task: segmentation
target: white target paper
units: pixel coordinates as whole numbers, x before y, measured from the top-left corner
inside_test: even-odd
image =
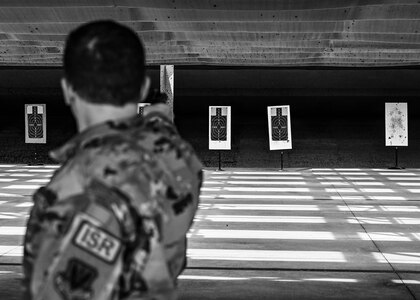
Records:
[[[386,142],[386,146],[408,146],[408,114],[407,103],[385,103],[385,128]]]
[[[25,143],[46,143],[46,104],[25,104]]]
[[[290,105],[285,105],[283,106],[271,106],[267,107],[268,118],[269,136],[269,144],[270,150],[283,150],[292,149],[291,121],[290,112]]]
[[[209,150],[231,150],[231,106],[209,106]]]
[[[137,111],[138,115],[143,116],[144,114],[144,109],[145,107],[150,105],[150,103],[138,103],[137,106]]]

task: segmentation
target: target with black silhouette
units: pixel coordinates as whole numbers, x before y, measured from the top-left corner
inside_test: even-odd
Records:
[[[30,105],[26,104],[25,107],[25,143],[46,143],[46,125],[45,104]]]
[[[291,141],[290,114],[290,110],[289,106],[272,106],[268,108],[268,117],[270,150],[279,150],[292,149]]]
[[[36,106],[32,106],[32,113],[27,115],[28,119],[28,132],[29,138],[34,139],[39,139],[43,137],[43,117],[42,115],[38,113],[38,107]]]
[[[287,117],[282,115],[282,109],[277,107],[276,111],[276,115],[271,117],[272,127],[272,140],[275,141],[287,141],[288,139]]]
[[[223,116],[222,113],[222,108],[216,108],[216,114],[215,116],[211,116],[211,140],[216,141],[226,141],[227,137],[227,116]]]
[[[209,106],[209,150],[229,150],[231,147],[231,142],[230,123],[231,118],[230,111],[231,111],[230,106]]]

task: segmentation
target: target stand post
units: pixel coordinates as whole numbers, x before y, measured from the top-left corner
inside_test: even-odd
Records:
[[[221,155],[221,150],[219,150],[218,153],[218,171],[223,171],[222,167],[220,166],[222,166]]]
[[[28,164],[28,165],[33,166],[37,166],[44,165],[43,163],[39,161],[39,159],[37,151],[35,149],[33,157],[33,161]]]
[[[281,171],[285,170],[284,169],[284,151],[281,151]]]
[[[42,162],[42,158],[41,160],[39,155],[41,148],[40,150],[39,144],[31,144],[31,148],[33,148],[29,151],[32,152],[33,155],[32,156],[29,163],[27,164],[30,166],[40,166],[45,164],[43,163]]]
[[[231,150],[231,106],[209,106],[209,150],[218,150],[218,167],[217,171],[224,171],[222,168],[222,150]]]
[[[285,150],[292,150],[292,141],[290,111],[290,105],[279,105],[277,106],[268,106],[267,109],[268,124],[269,144],[269,150],[280,150],[280,171],[284,171],[284,156]]]
[[[395,147],[395,165],[393,167],[389,167],[388,169],[392,169],[397,170],[405,169],[404,167],[400,167],[398,164],[398,147]]]

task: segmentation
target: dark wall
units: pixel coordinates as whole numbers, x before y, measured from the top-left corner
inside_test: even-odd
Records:
[[[400,162],[407,167],[420,167],[420,131],[420,104],[419,69],[395,69],[391,70],[375,69],[281,69],[192,69],[177,67],[175,73],[175,121],[181,133],[193,144],[207,166],[217,166],[217,153],[208,149],[208,105],[232,105],[232,151],[223,151],[224,165],[239,167],[279,167],[280,152],[268,150],[268,129],[266,106],[287,104],[291,106],[293,149],[286,152],[286,167],[385,167],[393,164],[393,149],[385,147],[384,102],[408,102],[409,114],[409,147],[400,150]],[[55,148],[77,132],[69,111],[63,104],[59,83],[62,72],[58,69],[2,69],[0,73],[0,96],[2,107],[0,114],[0,162],[29,162],[33,160],[33,153],[37,152],[38,159],[44,162],[51,162],[47,157],[48,150]],[[24,145],[24,130],[23,107],[24,103],[47,103],[48,125],[47,145]],[[155,68],[149,71],[154,87],[159,86],[159,70]]]

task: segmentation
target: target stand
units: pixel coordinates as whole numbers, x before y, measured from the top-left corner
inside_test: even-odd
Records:
[[[33,152],[33,156],[32,162],[28,165],[43,165],[39,159],[39,145],[34,144],[46,144],[46,104],[25,104],[25,144],[33,144],[30,151]]]
[[[387,168],[389,169],[396,170],[401,170],[406,168],[399,166],[398,155],[398,147],[395,147],[395,165],[391,167]]]
[[[399,158],[398,154],[399,147],[408,147],[408,108],[407,103],[403,102],[395,102],[391,103],[385,103],[385,145],[391,147],[395,147],[395,165],[387,169],[400,170],[405,168],[399,166]]]
[[[27,164],[31,166],[36,166],[45,165],[40,161],[39,156],[39,150],[35,150],[37,149],[33,150],[33,154],[32,159],[30,163]],[[37,146],[33,145],[37,148],[39,147]]]
[[[290,112],[290,108],[287,104],[283,106],[271,106],[267,107],[268,118],[269,138],[269,144],[270,150],[280,150],[280,171],[284,171],[284,151],[292,149],[291,123]]]
[[[231,150],[231,106],[209,106],[209,150],[218,150],[218,171],[223,171],[222,166],[222,150]]]
[[[280,171],[284,171],[284,151],[281,151],[281,167]]]
[[[222,167],[221,152],[219,149],[218,154],[218,170],[216,171],[223,171]]]

